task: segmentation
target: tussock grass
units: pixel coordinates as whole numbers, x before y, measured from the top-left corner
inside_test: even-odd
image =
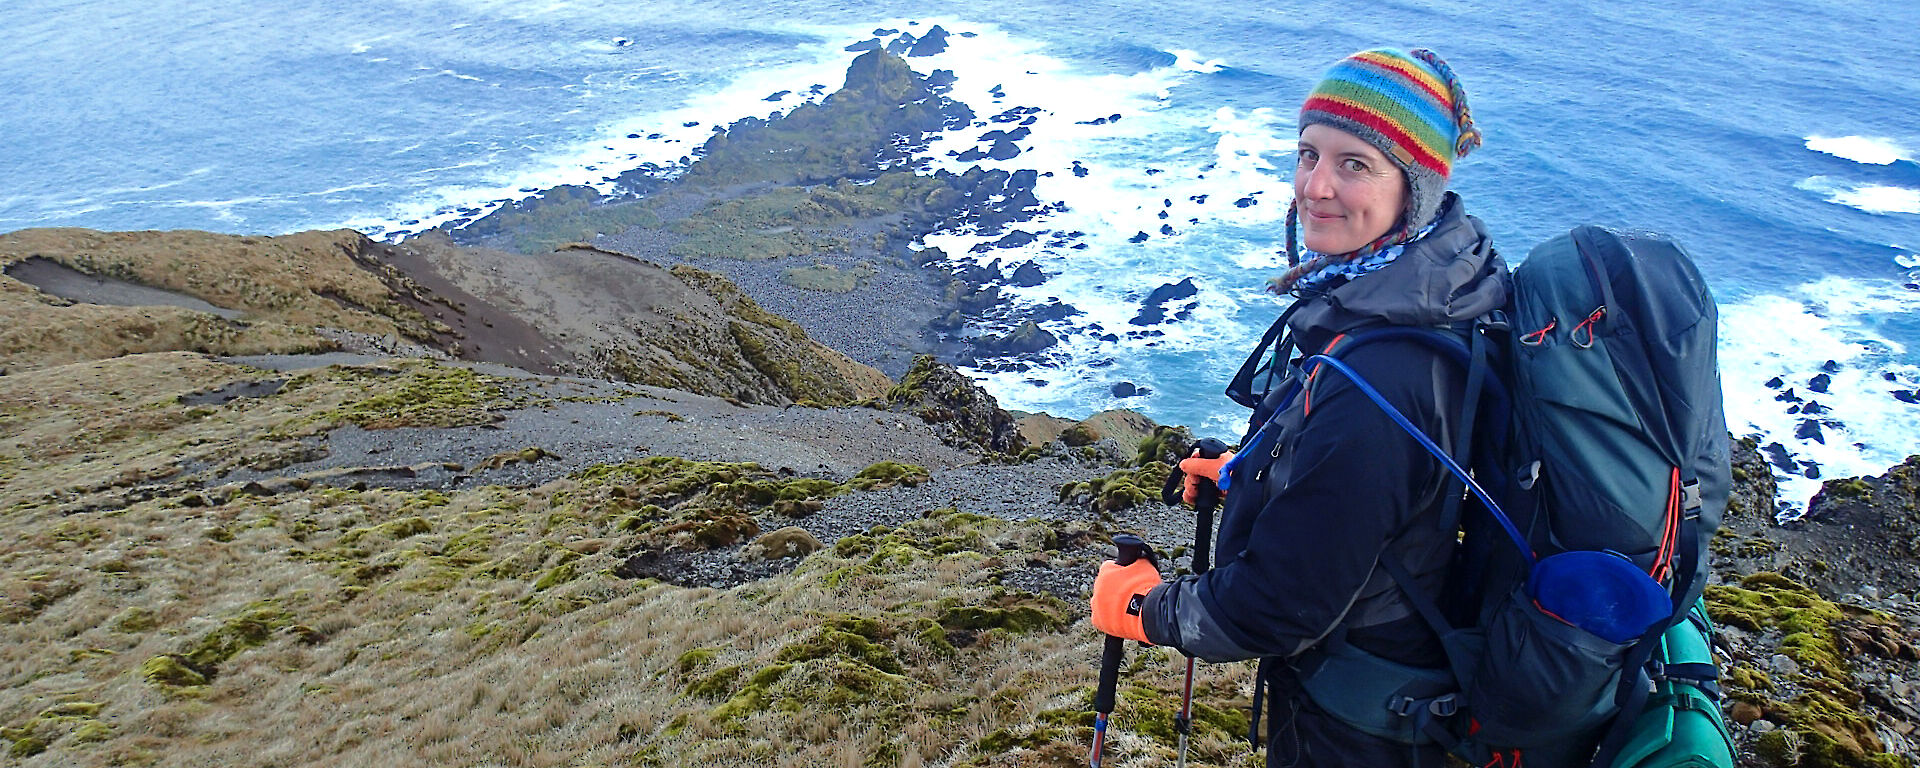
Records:
[[[31,729],[44,743],[43,764],[256,765],[1053,765],[1083,752],[1098,638],[1059,600],[1005,590],[991,576],[1045,530],[942,511],[899,530],[870,532],[852,546],[818,552],[789,574],[723,591],[613,578],[614,555],[575,555],[562,544],[586,534],[615,535],[590,523],[550,518],[552,486],[527,490],[489,488],[457,493],[323,490],[293,497],[244,498],[196,511],[149,501],[100,518],[86,545],[51,535],[64,522],[42,514],[8,521],[24,536],[4,546],[9,596],[49,583],[58,595],[36,614],[0,624],[0,722]],[[1053,624],[957,630],[941,622],[956,607],[1011,602],[1052,614]],[[1151,650],[1128,684],[1169,701],[1178,684],[1173,658]],[[1115,764],[1156,764],[1171,755],[1161,739],[1114,739]],[[148,681],[137,670],[154,658],[177,658],[206,677],[204,685]],[[1229,699],[1246,684],[1244,669],[1207,668],[1204,688]],[[97,703],[91,714],[58,724],[39,716],[51,703]],[[1228,765],[1239,750],[1211,736],[1195,755]],[[541,589],[537,584],[557,561],[576,564],[578,577]],[[1120,731],[1154,731],[1123,711],[1115,717]],[[226,542],[205,537],[208,524],[241,531]],[[75,738],[81,727],[98,722],[93,741]],[[396,518],[425,521],[399,529],[381,528]]]
[[[435,420],[505,405],[495,383],[415,362],[307,373],[268,396],[188,407],[178,397],[261,374],[187,354],[154,354],[0,376],[5,486],[0,492],[0,745],[18,765],[747,766],[1029,766],[1077,764],[1084,756],[1100,640],[1080,619],[1078,603],[1004,587],[1003,576],[1035,567],[1091,569],[1099,551],[1049,549],[1068,537],[1042,521],[1008,522],[940,509],[897,529],[882,528],[829,543],[784,574],[730,589],[689,588],[613,575],[630,555],[653,548],[714,546],[667,529],[728,518],[777,521],[781,504],[926,480],[921,468],[884,463],[843,481],[773,477],[757,467],[660,459],[594,468],[536,488],[485,487],[454,492],[288,486],[275,496],[215,493],[168,480],[235,465],[355,417]],[[1146,703],[1175,701],[1178,665],[1156,650],[1127,674],[1131,699],[1115,717],[1112,765],[1170,764],[1173,749]],[[1203,668],[1202,699],[1222,708],[1246,697],[1246,667]],[[1199,739],[1196,765],[1252,764],[1216,727]],[[414,410],[406,391],[460,408]],[[665,525],[633,525],[637,514]]]
[[[426,361],[398,361],[378,366],[338,366],[298,375],[272,396],[235,399],[224,404],[188,406],[179,398],[228,384],[269,378],[269,374],[186,352],[137,355],[30,370],[0,378],[0,479],[0,510],[15,512],[48,506],[66,513],[123,507],[157,487],[244,467],[268,471],[319,456],[303,439],[352,422],[369,428],[487,423],[495,411],[514,405],[497,379]],[[77,517],[60,535],[87,537],[90,523]]]

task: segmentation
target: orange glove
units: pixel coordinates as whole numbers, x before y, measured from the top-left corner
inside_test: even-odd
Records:
[[[1218,458],[1209,459],[1199,457],[1197,448],[1193,457],[1181,460],[1179,467],[1184,474],[1183,501],[1190,505],[1197,504],[1200,480],[1204,478],[1217,486],[1220,472],[1225,463],[1232,459],[1236,454],[1232,451],[1223,452]]]
[[[1148,643],[1140,613],[1140,605],[1145,595],[1163,581],[1154,563],[1143,558],[1127,566],[1121,566],[1113,560],[1103,562],[1095,581],[1092,597],[1092,623],[1095,628],[1108,635]]]

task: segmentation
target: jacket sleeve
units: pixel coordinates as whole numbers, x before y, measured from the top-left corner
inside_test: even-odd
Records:
[[[1339,371],[1324,367],[1312,391],[1312,409],[1298,438],[1286,444],[1293,453],[1286,478],[1272,478],[1243,492],[1272,492],[1256,518],[1246,548],[1224,565],[1205,574],[1165,583],[1148,595],[1141,612],[1148,639],[1211,662],[1270,656],[1291,657],[1313,646],[1342,622],[1373,574],[1381,552],[1414,512],[1432,505],[1439,495],[1441,466]],[[1411,343],[1379,342],[1355,350],[1344,359],[1404,414],[1443,446],[1450,445],[1440,404],[1458,399],[1442,396],[1445,387],[1457,386],[1457,376],[1429,351]]]

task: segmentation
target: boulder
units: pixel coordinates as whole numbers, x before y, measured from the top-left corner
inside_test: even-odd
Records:
[[[922,57],[936,55],[946,50],[948,43],[948,32],[941,26],[935,25],[906,49],[905,57]]]
[[[1042,284],[1047,279],[1044,273],[1033,261],[1028,261],[1015,268],[1009,279],[1010,284],[1019,287],[1034,287]],[[1017,230],[1014,234],[1024,234]]]
[[[1058,337],[1041,327],[1032,320],[1028,320],[1013,331],[1004,336],[984,336],[974,341],[975,354],[987,356],[1012,355],[1025,355],[1039,352],[1058,344]]]
[[[1166,317],[1165,303],[1193,297],[1199,293],[1191,278],[1187,278],[1177,283],[1164,284],[1156,288],[1142,301],[1140,312],[1128,322],[1137,326],[1146,326],[1158,324],[1165,321]]]
[[[885,398],[887,409],[917,416],[934,427],[947,445],[995,453],[1016,453],[1027,446],[1012,415],[999,407],[997,400],[951,366],[938,361],[928,354],[916,357],[909,371]]]
[[[742,557],[749,560],[768,560],[792,557],[803,557],[819,550],[825,546],[813,534],[797,526],[787,526],[761,535],[742,549]]]

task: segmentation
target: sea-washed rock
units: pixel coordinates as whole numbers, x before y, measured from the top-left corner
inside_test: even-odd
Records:
[[[1032,320],[1028,320],[1012,331],[1003,336],[983,336],[974,341],[975,354],[985,356],[1008,355],[1026,355],[1042,351],[1058,344],[1058,338]]]
[[[1177,283],[1164,284],[1156,288],[1142,301],[1140,312],[1128,322],[1137,326],[1146,326],[1155,325],[1165,321],[1166,317],[1165,305],[1169,302],[1193,297],[1198,294],[1198,288],[1194,284],[1192,278],[1186,278]]]

